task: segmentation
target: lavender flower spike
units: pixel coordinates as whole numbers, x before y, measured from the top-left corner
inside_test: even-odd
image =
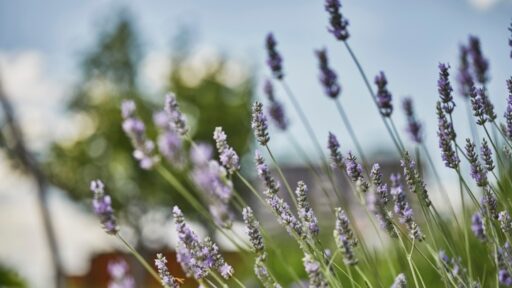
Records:
[[[157,257],[155,260],[155,266],[157,267],[160,277],[163,286],[171,288],[179,288],[180,286],[179,282],[170,274],[166,264],[167,264],[167,260],[161,253],[157,253]]]
[[[93,193],[93,199],[92,204],[95,214],[99,217],[104,229],[107,234],[114,235],[118,234],[119,228],[117,225],[116,219],[114,215],[114,210],[112,209],[110,196],[104,192],[104,183],[100,180],[93,180],[90,184],[90,189]]]
[[[500,211],[498,215],[498,220],[500,224],[500,227],[503,233],[507,235],[512,235],[510,234],[512,231],[512,219],[510,215],[507,211]]]
[[[269,33],[266,38],[266,48],[268,56],[267,63],[275,78],[281,80],[283,79],[284,75],[282,64],[282,58],[280,54],[276,49],[277,43],[272,33]]]
[[[297,197],[298,213],[299,218],[303,225],[303,229],[307,234],[310,239],[315,238],[319,232],[319,228],[318,221],[310,204],[307,198],[308,188],[302,180],[297,183],[297,188],[295,192]]]
[[[469,49],[465,46],[461,44],[460,49],[460,57],[457,77],[457,81],[459,86],[459,91],[460,95],[467,99],[470,97],[471,93],[474,88],[474,83],[473,78],[470,72],[469,60],[468,55],[469,57]]]
[[[411,160],[409,154],[406,150],[404,154],[404,159],[400,162],[403,169],[403,174],[405,177],[406,182],[410,191],[419,195],[420,199],[423,200],[424,205],[428,208],[432,204],[427,191],[426,186],[418,170],[417,170],[415,161]]]
[[[473,66],[473,70],[477,80],[481,85],[485,86],[489,79],[488,73],[489,65],[488,60],[484,56],[481,50],[480,42],[479,38],[474,36],[469,36],[469,54],[470,54]]]
[[[357,159],[355,155],[354,155],[350,152],[349,151],[346,159],[345,162],[346,171],[348,175],[353,182],[356,182],[363,179],[362,170],[363,170],[361,164],[357,163]]]
[[[277,283],[268,270],[268,269],[265,263],[265,258],[263,257],[257,257],[255,263],[254,267],[254,271],[256,276],[261,282],[265,288],[282,288],[282,286],[281,285]]]
[[[341,41],[346,41],[350,35],[347,28],[349,24],[348,20],[341,15],[340,11],[341,5],[339,0],[325,0],[325,9],[329,15],[329,22],[330,26],[328,29],[329,32],[334,35],[335,38]]]
[[[358,242],[356,237],[354,235],[350,226],[350,222],[347,216],[344,211],[340,208],[336,208],[335,215],[336,213],[336,221],[335,228],[333,232],[333,235],[338,248],[342,250],[344,255],[344,262],[349,265],[355,265],[358,261],[354,255],[353,248],[357,246]]]
[[[260,152],[257,149],[255,152],[255,158],[257,173],[261,180],[263,180],[266,189],[264,192],[265,196],[270,197],[277,194],[279,191],[279,184],[273,177],[270,172],[269,168],[265,162],[263,157]]]
[[[333,133],[329,132],[328,138],[328,142],[327,146],[330,152],[330,164],[332,168],[337,168],[341,170],[345,170],[345,165],[343,157],[340,151],[339,152],[340,147],[339,143],[336,137]]]
[[[155,146],[153,142],[146,137],[144,123],[135,115],[136,109],[135,101],[129,100],[124,100],[121,105],[121,112],[123,119],[122,128],[131,141],[134,148],[135,148],[133,154],[134,158],[139,161],[140,168],[148,170],[152,168],[158,161],[158,157],[154,156],[154,150]]]
[[[412,99],[409,97],[403,99],[402,103],[402,107],[405,113],[407,120],[407,126],[406,130],[409,135],[411,140],[417,144],[421,144],[423,140],[422,130],[422,124],[417,120],[414,112]]]
[[[263,111],[263,106],[260,102],[256,101],[253,105],[252,110],[252,119],[251,126],[254,132],[256,138],[260,145],[265,146],[269,142],[270,138],[268,132],[268,128],[267,119]]]
[[[266,254],[262,236],[260,230],[260,224],[256,219],[254,215],[253,210],[249,207],[245,207],[242,212],[244,221],[246,226],[246,230],[255,253],[259,256],[265,257]]]
[[[375,83],[377,86],[377,90],[376,99],[381,115],[385,117],[390,117],[393,111],[392,98],[391,94],[387,88],[387,80],[384,73],[381,71],[375,78]]]
[[[288,127],[288,120],[286,117],[284,107],[281,102],[278,101],[275,97],[273,88],[271,80],[266,79],[264,86],[264,91],[270,103],[267,111],[269,115],[276,127],[283,131],[285,131]]]
[[[229,174],[233,174],[240,169],[239,158],[237,154],[232,147],[227,144],[227,137],[221,127],[216,127],[213,134],[213,138],[216,142],[216,146],[218,150],[219,156],[220,161],[224,167],[225,167]]]
[[[319,66],[320,72],[319,79],[324,89],[326,95],[334,99],[338,96],[341,91],[341,87],[338,83],[336,73],[329,67],[327,53],[326,48],[318,50],[315,52],[319,61]]]
[[[394,174],[396,175],[391,175],[391,180],[392,184],[391,189],[391,193],[394,197],[395,203],[394,210],[395,214],[399,217],[400,223],[405,224],[409,233],[411,239],[419,241],[423,241],[425,237],[422,232],[420,228],[414,220],[413,217],[413,211],[408,202],[404,191],[400,182],[400,178],[399,174]]]
[[[179,134],[183,136],[187,133],[189,129],[186,123],[186,118],[182,113],[177,102],[175,93],[168,93],[165,97],[165,106],[164,110],[168,115],[170,119],[170,124],[172,128],[176,130]]]
[[[308,254],[307,253],[303,259],[305,270],[308,276],[309,280],[309,287],[322,288],[327,288],[328,286],[327,282],[322,273],[321,267],[320,263],[316,261],[312,255]]]
[[[444,112],[448,114],[452,113],[455,107],[455,103],[453,99],[452,93],[453,89],[450,83],[449,76],[449,72],[450,66],[447,64],[441,63],[438,65],[439,69],[439,78],[437,83],[438,87],[438,91]]]
[[[478,156],[475,150],[475,144],[471,142],[469,138],[466,139],[466,144],[465,148],[467,157],[470,164],[471,176],[479,187],[483,187],[487,186],[488,182],[487,176],[487,172],[482,166],[479,160],[478,161]]]
[[[436,111],[438,119],[438,130],[437,134],[439,139],[439,147],[441,150],[442,158],[445,164],[445,166],[454,169],[458,168],[460,161],[458,157],[455,152],[454,148],[452,145],[452,141],[455,141],[456,135],[452,125],[448,120],[445,113],[441,107],[441,104],[438,100],[436,107]]]
[[[505,129],[503,129],[509,140],[512,140],[512,77],[506,81],[507,83],[508,92],[509,96],[508,95],[506,111],[504,114],[505,120],[506,120],[506,124]]]
[[[128,268],[129,270],[128,264],[123,260],[122,259],[115,261],[110,261],[108,264],[108,271],[111,278],[107,288],[135,288],[135,281],[133,277],[129,273]]]
[[[492,156],[492,151],[489,146],[485,138],[484,138],[482,142],[482,145],[480,149],[481,155],[481,157],[485,165],[485,168],[488,170],[486,171],[491,171],[495,168],[494,163]]]
[[[481,241],[485,241],[487,237],[486,237],[484,224],[482,218],[481,214],[477,212],[472,217],[472,221],[471,228],[473,232],[477,239],[479,239]]]
[[[403,273],[399,273],[401,274],[398,274],[393,283],[391,287],[392,288],[408,288],[405,275]]]
[[[511,38],[509,38],[509,45],[511,49],[510,56],[512,59],[512,35]],[[512,22],[510,26],[508,29],[511,33],[512,34]]]

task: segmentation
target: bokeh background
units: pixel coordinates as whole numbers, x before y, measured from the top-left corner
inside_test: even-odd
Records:
[[[252,176],[251,152],[254,148],[249,122],[250,104],[256,99],[263,99],[262,82],[270,75],[265,66],[264,36],[271,30],[276,37],[283,57],[286,77],[306,111],[320,142],[324,144],[328,131],[336,132],[346,150],[354,148],[331,103],[324,95],[318,81],[317,62],[313,50],[326,47],[343,88],[341,98],[365,150],[372,152],[373,159],[390,159],[396,156],[384,128],[348,55],[326,30],[327,22],[322,1],[128,1],[0,0],[0,80],[2,92],[10,102],[31,159],[23,159],[16,147],[5,109],[1,110],[2,145],[0,160],[0,280],[33,287],[52,287],[54,279],[51,254],[45,234],[38,193],[42,178],[51,221],[56,231],[56,240],[64,273],[77,288],[87,273],[104,264],[98,257],[124,251],[117,241],[104,233],[90,210],[88,181],[100,177],[109,185],[127,237],[149,254],[155,250],[173,247],[175,239],[167,216],[172,203],[187,206],[157,174],[140,170],[131,156],[131,145],[121,131],[119,104],[123,98],[136,99],[144,119],[151,121],[151,112],[162,106],[164,92],[171,90],[177,92],[180,103],[192,122],[194,139],[209,142],[214,127],[223,125],[235,149],[242,155],[246,175]],[[507,43],[509,33],[506,28],[512,17],[512,1],[499,0],[441,1],[364,0],[360,1],[343,1],[343,12],[350,21],[351,43],[367,72],[372,75],[382,70],[386,72],[395,99],[410,95],[416,103],[418,116],[424,124],[427,143],[440,167],[440,158],[436,152],[434,105],[437,98],[437,63],[448,62],[456,68],[458,47],[470,34],[479,36],[491,66],[489,92],[499,115],[503,113],[506,94],[505,79],[512,74]],[[305,162],[290,149],[289,136],[277,132],[272,134],[272,146],[281,163],[290,167],[301,167]],[[277,89],[277,97],[288,107],[291,132],[314,160],[317,154],[282,91]],[[455,114],[456,122],[467,123],[464,113]],[[399,127],[404,128],[404,119],[400,115],[395,118]],[[468,133],[469,125],[460,125],[461,133]],[[223,243],[224,250],[235,251],[228,243]],[[443,179],[450,188],[451,178],[443,175]],[[41,177],[34,179],[34,166]],[[207,234],[210,228],[197,226]]]

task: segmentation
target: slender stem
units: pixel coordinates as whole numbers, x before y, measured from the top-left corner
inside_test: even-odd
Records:
[[[283,172],[277,162],[268,145],[269,144],[265,145],[265,146],[277,171],[285,185],[290,197],[296,208],[298,208],[297,201],[295,198],[293,191],[290,186]]]
[[[146,270],[158,283],[162,283],[162,281],[157,273],[147,262],[135,249],[132,245],[131,245],[122,237],[120,233],[115,234],[119,240],[120,239],[123,243],[129,250],[131,253]],[[168,286],[164,284],[164,287],[168,288]]]

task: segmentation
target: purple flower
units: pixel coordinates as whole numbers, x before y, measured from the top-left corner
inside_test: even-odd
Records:
[[[391,189],[391,193],[394,197],[395,202],[394,209],[395,214],[399,217],[400,223],[405,224],[409,233],[410,238],[419,241],[423,241],[425,237],[421,231],[420,228],[414,220],[413,217],[413,211],[408,202],[404,191],[401,183],[399,174],[394,174],[396,175],[391,175],[391,183],[392,181]]]
[[[109,195],[105,194],[104,189],[104,183],[100,180],[93,180],[90,184],[90,189],[93,193],[93,199],[92,204],[95,214],[99,217],[104,229],[107,233],[111,235],[115,235],[119,231],[119,227],[117,225],[116,219],[114,215],[114,211],[111,205],[111,199]]]
[[[309,279],[309,287],[322,288],[327,288],[328,286],[327,282],[322,272],[321,266],[319,262],[315,260],[313,256],[309,254],[305,254],[305,256],[303,259],[304,267]]]
[[[260,102],[256,101],[253,105],[252,110],[252,119],[251,126],[254,132],[256,138],[260,145],[265,146],[270,140],[268,132],[268,128],[267,119],[263,111],[263,106]]]
[[[208,144],[204,143],[197,143],[199,144],[193,146],[190,153],[190,157],[194,165],[203,165],[211,160],[213,156],[213,151],[212,147]]]
[[[160,277],[162,284],[163,285],[172,288],[179,288],[180,286],[179,282],[170,274],[168,269],[167,266],[167,261],[165,257],[160,253],[158,253],[156,258],[155,261],[155,266],[157,267]]]
[[[154,143],[145,136],[145,124],[135,115],[136,109],[136,104],[131,100],[124,100],[121,105],[123,119],[122,128],[131,141],[134,148],[133,155],[135,159],[139,161],[139,165],[142,169],[149,170],[158,162],[158,158],[154,154]]]
[[[337,168],[341,170],[345,169],[345,166],[343,157],[340,151],[339,150],[340,146],[338,141],[336,137],[333,133],[329,132],[328,138],[328,142],[327,146],[330,152],[330,164],[332,168]]]
[[[227,178],[227,171],[216,161],[212,160],[201,165],[195,165],[191,173],[191,177],[194,182],[197,186],[203,190],[208,193],[208,195],[217,199],[223,203],[228,203],[231,198],[232,194],[233,186],[232,182]]]
[[[507,80],[507,86],[509,95],[508,97],[506,111],[504,114],[505,120],[506,120],[505,133],[509,139],[509,140],[512,139],[512,76],[511,78]]]
[[[509,270],[504,269],[500,269],[498,272],[498,278],[501,285],[508,286],[506,287],[512,286],[512,277],[508,271]]]
[[[393,283],[391,287],[392,288],[407,288],[407,284],[405,275],[403,273],[399,273],[401,274],[398,274]]]
[[[253,210],[249,207],[245,207],[242,212],[244,222],[246,226],[246,231],[255,253],[260,256],[266,255],[262,236],[260,230],[260,224],[256,219],[254,215]]]
[[[275,281],[275,280],[268,270],[268,269],[265,263],[266,258],[262,256],[260,256],[256,258],[256,259],[254,267],[254,272],[257,278],[262,282],[263,286],[263,287],[282,288],[282,286]]]
[[[165,101],[164,110],[167,114],[169,118],[169,125],[178,133],[183,136],[189,131],[188,127],[186,123],[186,118],[182,113],[177,102],[175,93],[170,92],[165,95]]]
[[[294,234],[301,239],[305,239],[306,235],[303,230],[303,227],[293,214],[289,206],[283,199],[276,195],[270,195],[265,198],[267,203],[272,209],[278,217],[278,222],[285,227],[289,234]]]
[[[486,171],[491,171],[495,168],[492,156],[492,152],[485,138],[484,138],[480,149],[481,157],[485,165],[485,168],[488,170]]]
[[[448,257],[444,251],[439,251],[439,260],[442,268],[444,272],[450,276],[456,284],[457,287],[466,287],[470,283],[469,287],[478,287],[476,282],[471,283],[465,268],[461,264],[461,257],[453,258]]]
[[[257,173],[260,178],[264,183],[266,189],[264,192],[265,196],[269,197],[278,193],[279,191],[279,183],[273,178],[267,165],[264,160],[263,156],[261,154],[257,149],[255,152],[255,158]]]
[[[448,114],[452,113],[455,107],[455,103],[453,99],[452,93],[453,89],[450,83],[449,76],[449,72],[450,66],[447,64],[441,63],[438,65],[439,71],[439,78],[437,83],[438,87],[438,91],[444,112]]]
[[[266,38],[266,48],[268,56],[267,60],[267,64],[269,67],[275,78],[280,80],[283,79],[284,75],[282,64],[282,58],[280,54],[276,49],[277,43],[272,33],[269,33]]]
[[[510,39],[509,37],[509,45],[511,49],[510,56],[512,59],[512,35]],[[510,26],[508,29],[512,34],[512,22]]]
[[[329,21],[330,27],[328,27],[328,31],[333,34],[335,38],[342,41],[346,41],[350,35],[347,28],[349,24],[348,20],[344,18],[340,12],[341,5],[339,0],[325,0],[325,9],[329,15]]]
[[[275,98],[272,83],[270,80],[265,80],[264,91],[270,103],[267,111],[269,115],[276,127],[283,131],[288,128],[288,120],[286,117],[284,107],[281,102],[280,102]]]
[[[500,227],[504,234],[509,235],[512,230],[512,219],[510,215],[507,211],[500,211],[498,215],[498,220],[500,223]]]
[[[468,58],[469,50],[466,46],[462,45],[460,47],[460,57],[457,77],[457,81],[459,85],[459,94],[465,98],[469,98],[474,88],[474,83],[473,78],[470,72],[469,60]]]
[[[415,161],[411,160],[409,153],[405,150],[404,158],[401,162],[401,166],[403,169],[403,174],[405,177],[406,182],[410,191],[419,195],[420,199],[422,200],[426,207],[430,207],[431,203],[426,186],[418,170],[417,170]]]
[[[308,188],[302,180],[297,183],[297,188],[295,192],[297,198],[298,214],[299,218],[303,226],[303,230],[307,233],[308,237],[312,239],[316,237],[319,232],[319,228],[318,221],[310,204],[307,198]]]
[[[456,135],[452,125],[448,120],[445,113],[441,107],[441,104],[438,100],[436,107],[436,111],[438,119],[438,130],[437,134],[439,139],[439,147],[441,150],[442,158],[445,164],[445,166],[454,169],[458,168],[460,161],[458,157],[455,152],[454,148],[452,145],[452,141],[455,141]]]
[[[319,79],[324,89],[326,95],[332,98],[336,98],[339,94],[341,92],[341,88],[337,80],[337,76],[335,72],[329,67],[327,53],[325,48],[315,52],[319,61],[319,66],[320,72]]]
[[[402,107],[407,119],[407,126],[406,130],[409,135],[411,140],[417,144],[421,144],[423,140],[422,129],[422,125],[416,118],[413,107],[413,102],[411,98],[408,97],[403,99],[402,103]]]
[[[492,219],[498,219],[499,215],[498,216],[497,200],[495,195],[491,192],[489,187],[487,186],[488,187],[484,187],[483,194],[481,201],[482,209],[482,213],[484,217]]]
[[[486,237],[484,225],[481,214],[477,212],[472,216],[472,221],[471,228],[473,232],[477,239],[479,239],[481,241],[485,241],[487,237]]]
[[[354,254],[353,249],[357,246],[358,242],[356,237],[354,235],[350,226],[350,222],[345,212],[340,208],[336,208],[335,214],[336,218],[335,228],[333,232],[333,235],[338,248],[343,251],[344,257],[344,262],[348,265],[355,265],[358,261]]]
[[[376,195],[385,207],[390,200],[390,193],[387,184],[383,182],[383,177],[379,163],[375,163],[372,167],[372,169],[370,173],[370,177],[375,188]]]
[[[237,154],[232,147],[227,144],[227,137],[221,127],[216,127],[212,138],[216,141],[216,146],[219,154],[219,158],[221,163],[225,167],[229,174],[233,174],[240,169],[239,158]]]
[[[393,109],[392,100],[392,96],[387,87],[387,80],[384,73],[381,71],[375,78],[375,83],[377,86],[377,90],[376,99],[380,112],[382,116],[387,117],[391,116]]]
[[[355,155],[354,155],[349,151],[346,159],[345,162],[346,171],[350,179],[354,182],[356,182],[363,179],[362,172],[362,168],[361,164],[357,163],[357,159]]]
[[[110,277],[111,278],[108,285],[108,288],[135,288],[135,283],[134,279],[129,273],[129,267],[127,263],[122,259],[114,261],[110,261],[107,266]]]
[[[465,148],[467,157],[470,164],[471,176],[479,187],[483,187],[487,186],[488,182],[487,176],[487,172],[482,166],[478,158],[478,155],[475,150],[476,145],[468,138],[466,140],[466,144]]]
[[[488,82],[489,78],[487,74],[489,68],[489,64],[487,59],[483,55],[480,45],[480,39],[474,36],[469,36],[469,54],[471,57],[473,67],[473,71],[475,76],[477,80],[481,85],[485,85]]]
[[[510,273],[510,268],[512,264],[512,254],[511,247],[508,241],[502,247],[498,248],[497,254],[498,278],[500,283],[505,286],[512,286],[512,277]]]

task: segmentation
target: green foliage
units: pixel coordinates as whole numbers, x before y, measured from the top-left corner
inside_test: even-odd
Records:
[[[137,104],[137,113],[147,125],[148,136],[154,140],[157,134],[152,123],[152,111],[158,111],[163,106],[164,94],[155,99],[149,96],[137,85],[139,61],[141,54],[137,35],[129,17],[121,15],[115,25],[100,34],[97,45],[86,54],[82,63],[82,79],[78,84],[69,104],[70,111],[81,121],[76,127],[78,136],[70,141],[54,143],[45,164],[46,171],[53,183],[67,192],[76,200],[90,200],[89,181],[98,178],[104,180],[113,199],[115,209],[123,214],[132,225],[136,225],[141,213],[157,205],[179,204],[184,210],[189,210],[187,204],[157,172],[141,170],[132,156],[133,148],[121,128],[120,102],[124,99],[133,99]],[[188,57],[193,55],[179,53],[174,58],[169,79],[169,87],[177,94],[192,127],[192,137],[197,141],[206,141],[212,143],[212,135],[214,126],[222,126],[234,137],[229,139],[242,156],[247,150],[250,142],[250,128],[243,119],[248,119],[252,94],[252,81],[249,76],[236,86],[228,86],[220,75],[226,72],[226,58],[221,58],[213,68],[204,63],[205,69],[210,72],[194,85],[186,85],[178,73],[184,69]],[[181,180],[185,179],[186,171],[175,171]],[[181,181],[190,190],[195,189],[186,181]]]
[[[0,287],[11,288],[21,288],[28,287],[24,280],[15,272],[12,270],[0,264]]]

